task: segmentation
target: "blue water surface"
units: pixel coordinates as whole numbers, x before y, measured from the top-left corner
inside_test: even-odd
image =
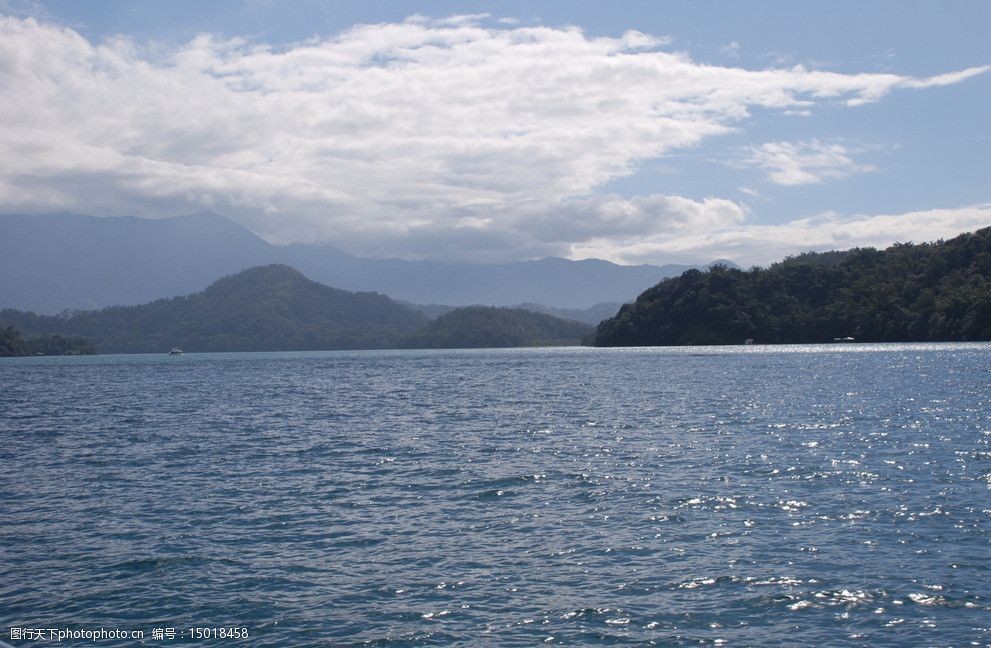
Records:
[[[224,354],[3,359],[0,368],[0,637],[18,646],[55,643],[10,640],[10,628],[141,629],[145,640],[65,641],[58,645],[185,645],[190,638],[151,640],[154,628],[247,627],[250,639],[199,639],[198,645],[284,647],[339,645],[468,645],[985,646],[991,644],[991,345],[938,344],[634,349],[552,349]]]

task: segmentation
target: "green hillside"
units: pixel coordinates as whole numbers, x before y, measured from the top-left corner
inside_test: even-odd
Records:
[[[799,343],[826,342],[849,336],[864,342],[901,341],[958,341],[991,340],[991,227],[944,241],[922,244],[898,244],[885,250],[862,248],[845,252],[807,253],[764,268],[744,271],[717,266],[706,272],[690,270],[678,277],[664,280],[640,295],[634,304],[625,304],[615,316],[599,324],[594,341],[599,346],[739,344],[750,337],[758,343]]]

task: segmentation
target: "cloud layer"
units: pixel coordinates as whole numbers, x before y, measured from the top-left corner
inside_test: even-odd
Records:
[[[803,251],[819,251],[869,246],[883,248],[897,242],[922,242],[950,238],[959,234],[991,225],[991,204],[979,204],[957,208],[917,211],[899,214],[861,215],[849,217],[826,213],[781,224],[731,226],[706,232],[686,232],[660,240],[611,248],[608,254],[624,262],[634,263],[653,258],[666,258],[674,260],[689,260],[699,258],[723,258],[745,260],[751,264],[766,265]]]
[[[858,163],[850,157],[852,153],[846,146],[836,143],[824,143],[814,139],[810,141],[792,142],[770,142],[750,149],[748,158],[744,164],[769,170],[768,178],[774,183],[787,186],[820,183],[827,179],[834,179],[875,170],[872,165]]]
[[[756,70],[705,65],[663,49],[665,39],[632,31],[617,38],[592,38],[576,28],[522,27],[470,17],[358,26],[335,37],[278,49],[247,40],[220,40],[205,34],[178,48],[164,50],[119,37],[94,44],[70,29],[26,19],[0,17],[0,204],[5,212],[67,210],[92,213],[164,215],[208,207],[232,216],[273,241],[327,241],[364,254],[490,258],[552,254],[634,256],[665,241],[744,227],[746,208],[727,200],[658,195],[629,199],[594,194],[603,184],[633,172],[637,164],[693,145],[737,127],[755,107],[793,111],[824,103],[854,105],[875,101],[900,88],[920,88],[955,83],[985,70],[975,68],[924,79],[888,74],[844,74],[795,68]],[[826,164],[765,162],[778,181],[793,182],[841,173],[843,151],[825,151]]]

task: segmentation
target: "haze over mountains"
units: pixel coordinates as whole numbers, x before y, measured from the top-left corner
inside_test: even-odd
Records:
[[[759,343],[813,343],[854,338],[858,341],[970,341],[991,339],[991,227],[944,241],[920,244],[898,244],[885,250],[858,248],[790,257],[767,268],[746,271],[718,265],[704,272],[692,269],[649,288],[593,330],[588,324],[520,308],[473,306],[454,308],[405,304],[376,292],[356,292],[327,287],[282,264],[253,267],[217,280],[201,292],[134,305],[121,305],[55,316],[0,308],[0,354],[113,352],[162,352],[176,344],[192,351],[247,351],[393,348],[442,348],[565,345],[591,341],[600,346],[738,344],[749,338]]]
[[[171,218],[97,217],[68,214],[34,215],[0,215],[0,271],[6,280],[0,284],[0,306],[51,314],[67,309],[92,309],[113,305],[134,304],[201,291],[219,278],[251,267],[276,263],[291,265],[316,282],[351,291],[377,291],[395,299],[421,304],[515,306],[526,302],[558,309],[585,309],[606,301],[608,311],[614,303],[632,300],[647,287],[696,266],[670,265],[623,266],[600,260],[573,261],[559,258],[496,264],[481,264],[358,258],[325,245],[273,245],[230,220],[209,212]]]
[[[569,346],[591,335],[594,330],[590,325],[545,314],[517,308],[476,306],[458,308],[437,318],[418,331],[408,336],[403,343],[406,348],[493,348],[539,346]]]

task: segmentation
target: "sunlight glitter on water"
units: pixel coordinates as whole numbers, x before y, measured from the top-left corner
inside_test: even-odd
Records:
[[[26,625],[237,622],[255,629],[253,645],[274,647],[345,643],[510,645],[569,644],[890,645],[987,643],[991,579],[985,555],[991,534],[991,345],[841,345],[800,353],[781,347],[610,350],[606,349],[280,354],[187,355],[182,361],[140,356],[0,363],[0,460],[32,469],[0,485],[0,547],[0,617]]]

